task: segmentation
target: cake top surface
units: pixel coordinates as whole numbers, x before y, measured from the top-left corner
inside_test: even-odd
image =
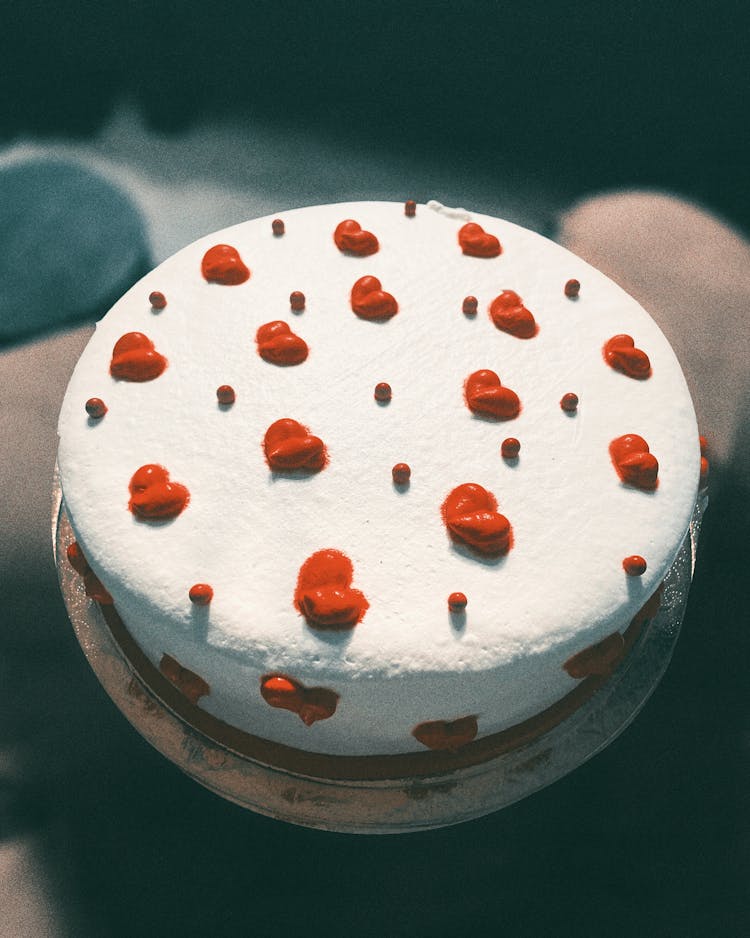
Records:
[[[60,417],[58,458],[64,495],[79,543],[127,622],[130,609],[160,630],[165,620],[188,635],[197,629],[193,585],[210,584],[212,595],[203,640],[239,659],[252,658],[261,669],[373,675],[485,670],[580,638],[581,646],[609,634],[612,622],[634,615],[660,583],[682,541],[695,504],[700,456],[693,406],[679,365],[664,335],[643,308],[612,281],[563,248],[533,232],[489,216],[421,204],[410,218],[399,203],[362,202],[310,207],[283,213],[284,232],[274,234],[270,215],[208,236],[177,253],[133,287],[101,320],[72,377]],[[299,591],[302,565],[322,549],[339,552],[351,562],[351,578],[341,586],[362,596],[356,626],[344,629],[310,627]],[[182,509],[170,519],[145,520],[132,511],[134,474],[154,464],[188,492]],[[131,380],[111,368],[116,343],[132,333],[143,334],[166,363],[150,380]],[[258,329],[280,321],[307,346],[307,357],[283,365],[259,354]],[[611,452],[613,440],[640,438],[658,462],[658,484],[635,486],[624,467],[634,448]],[[206,280],[204,258],[217,244],[234,247],[250,275],[225,284]],[[510,529],[503,550],[486,551],[464,535],[481,514],[506,517]],[[340,250],[333,233],[348,218],[376,237],[376,251]],[[463,252],[458,235],[468,221],[499,240],[500,254],[473,229],[480,256]],[[288,450],[312,453],[305,469],[271,468],[269,453]],[[623,350],[623,334],[648,356],[648,372]],[[622,562],[633,555],[646,559],[645,573],[628,576]],[[88,416],[84,404],[95,397],[106,405],[104,416]],[[467,600],[459,616],[447,600],[457,592]],[[454,490],[469,483],[477,487],[464,504]],[[375,400],[375,387],[388,383],[390,400]],[[635,377],[622,370],[623,357],[642,369]],[[217,401],[217,389],[229,387],[233,403]],[[570,280],[580,282],[580,296],[565,295]]]

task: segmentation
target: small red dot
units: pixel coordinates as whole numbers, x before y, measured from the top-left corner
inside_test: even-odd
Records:
[[[213,589],[209,584],[199,583],[192,586],[189,591],[189,597],[191,602],[196,605],[208,605],[211,601],[213,597]]]
[[[564,286],[564,290],[565,296],[572,299],[577,298],[580,292],[580,282],[576,279],[569,279]]]
[[[393,466],[392,473],[393,481],[397,484],[405,484],[410,481],[411,470],[407,463],[400,463]]]
[[[517,458],[520,451],[520,443],[518,439],[514,438],[506,438],[501,445],[501,453],[504,459],[513,459]]]
[[[638,555],[633,555],[623,559],[623,567],[626,573],[630,576],[640,576],[647,570],[647,564],[645,559]]]
[[[579,398],[575,393],[569,392],[564,394],[560,402],[561,408],[565,411],[571,413],[576,411],[579,403]]]
[[[272,221],[272,231],[274,236],[280,236],[284,235],[285,231],[285,225],[283,220],[277,218]]]
[[[464,610],[468,601],[466,595],[460,592],[452,592],[448,598],[448,604],[451,612],[459,612]]]
[[[465,315],[474,315],[477,313],[478,301],[475,296],[469,295],[464,298],[462,306],[462,310]]]
[[[413,200],[406,200],[404,207],[405,215],[408,217],[414,217],[416,213],[416,202]]]
[[[234,403],[236,399],[236,395],[234,389],[228,385],[223,385],[217,388],[216,394],[218,402],[223,405],[230,405]]]
[[[295,291],[291,293],[289,298],[291,309],[295,311],[302,311],[305,307],[305,294],[299,291]]]
[[[108,408],[102,400],[94,397],[87,400],[85,406],[86,411],[89,416],[94,419],[101,419],[107,412]]]
[[[392,394],[391,386],[385,382],[380,382],[375,386],[374,395],[375,399],[380,402],[387,402],[391,400]]]
[[[702,456],[707,456],[708,450],[708,440],[704,435],[700,435],[699,438],[700,452]]]
[[[152,308],[160,310],[165,308],[167,304],[167,300],[163,293],[156,291],[152,291],[149,296],[149,301],[152,307]]]

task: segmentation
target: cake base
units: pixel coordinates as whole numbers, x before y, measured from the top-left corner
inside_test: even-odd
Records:
[[[200,784],[228,800],[267,816],[312,828],[351,833],[402,833],[456,824],[499,810],[558,780],[599,752],[630,724],[657,685],[669,663],[686,606],[705,498],[699,500],[688,535],[664,583],[661,605],[613,676],[587,679],[555,707],[524,724],[494,736],[468,753],[426,753],[383,760],[319,757],[278,746],[233,730],[186,702],[145,659],[112,608],[105,610],[87,597],[78,578],[66,560],[65,549],[74,538],[56,480],[52,521],[53,542],[63,596],[78,640],[97,677],[118,708],[147,741]]]

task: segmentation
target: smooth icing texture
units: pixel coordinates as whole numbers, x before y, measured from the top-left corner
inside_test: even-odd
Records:
[[[145,656],[208,713],[247,732],[306,752],[351,755],[425,753],[428,740],[461,748],[469,719],[476,719],[475,743],[546,710],[580,685],[564,663],[617,633],[627,637],[629,624],[656,592],[686,533],[697,494],[701,458],[693,407],[679,366],[666,339],[642,307],[604,276],[556,244],[507,222],[473,213],[468,219],[499,239],[503,252],[491,259],[464,254],[457,241],[467,213],[422,205],[408,218],[403,202],[332,205],[284,212],[284,237],[272,237],[272,215],[208,236],[175,255],[127,293],[101,321],[74,371],[60,417],[59,465],[65,501],[78,544]],[[323,471],[270,469],[264,446],[265,433],[279,420],[292,420],[323,443],[327,456]],[[190,497],[177,516],[142,519],[128,510],[131,478],[148,466],[164,467],[167,484],[184,486]],[[145,334],[169,364],[155,381],[119,380],[109,372],[113,348],[122,335]],[[260,689],[268,676],[337,694],[336,712],[307,725],[299,712],[270,704]],[[463,299],[474,295],[484,311],[504,288],[516,291],[540,328],[531,342],[496,329],[488,316],[462,316]],[[608,449],[614,439],[638,434],[658,461],[658,486],[644,492],[620,479]],[[523,405],[509,425],[468,409],[466,378],[482,370],[493,372]],[[257,330],[283,320],[309,344],[310,356],[296,367],[274,367],[258,355]],[[203,256],[216,244],[228,244],[252,264],[252,277],[227,289],[203,278]],[[631,380],[605,362],[602,347],[615,335],[632,335],[651,363],[649,380]],[[397,300],[398,314],[374,322],[351,312],[352,286],[365,274]],[[379,251],[364,260],[339,251],[331,235],[341,220],[353,218],[378,237]],[[483,537],[482,525],[457,520],[470,515],[508,518],[509,550],[483,553],[461,536]],[[494,497],[445,506],[452,492],[468,484]],[[509,431],[524,445],[520,458],[506,462],[499,451]],[[188,597],[194,584],[211,584],[213,599],[200,609]],[[646,556],[648,567],[638,578],[625,574],[623,557]],[[392,468],[401,462],[411,467],[411,483],[400,491],[392,482]],[[106,417],[92,421],[84,406],[93,395],[107,402]],[[576,413],[562,413],[559,401],[573,389],[581,401]],[[290,311],[289,295],[296,289],[307,298],[302,316]],[[158,316],[146,300],[154,289],[170,299]],[[464,610],[452,613],[446,601],[457,590],[469,599]],[[373,400],[374,388],[386,382],[393,390],[388,403]],[[232,406],[217,404],[217,387],[236,392]],[[574,302],[562,288],[574,276],[582,286]],[[311,562],[321,552],[333,555],[332,570]],[[441,731],[414,729],[443,722]]]

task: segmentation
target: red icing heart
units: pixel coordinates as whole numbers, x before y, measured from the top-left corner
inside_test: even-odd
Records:
[[[360,224],[356,220],[348,219],[339,223],[334,232],[334,240],[340,251],[360,256],[366,256],[376,253],[380,247],[375,235],[368,231],[362,229]]]
[[[156,464],[148,464],[139,468],[132,477],[129,485],[130,497],[129,508],[138,520],[164,520],[174,518],[182,512],[189,502],[190,494],[187,488],[182,484],[169,481],[169,473],[164,467]]]
[[[491,319],[498,329],[517,337],[526,339],[534,336],[539,332],[534,316],[524,305],[520,297],[515,291],[505,290],[492,301],[489,310]]]
[[[605,676],[611,674],[623,658],[625,653],[625,642],[623,637],[619,632],[615,632],[599,642],[592,645],[572,656],[564,663],[563,668],[572,678],[581,679],[592,675]]]
[[[110,365],[110,373],[115,379],[136,382],[143,382],[151,380],[161,375],[167,365],[167,359],[155,350],[153,341],[140,332],[131,332],[122,336],[115,344]]]
[[[295,365],[304,361],[308,355],[308,347],[305,341],[291,331],[290,325],[282,321],[272,321],[259,327],[256,334],[259,355],[267,362],[277,365]]]
[[[294,600],[295,606],[305,617],[310,627],[325,630],[344,630],[353,628],[363,617],[370,604],[362,592],[351,587],[353,576],[353,566],[349,558],[336,549],[324,549],[314,553],[305,561],[300,569]]]
[[[521,409],[521,403],[517,394],[509,388],[503,387],[497,374],[490,370],[483,369],[472,373],[467,379],[464,386],[466,403],[470,410],[474,413],[502,420],[512,419],[518,415]]]
[[[68,547],[66,552],[68,561],[76,572],[83,578],[85,594],[102,605],[112,605],[114,600],[90,567],[78,543],[74,541]]]
[[[444,750],[454,752],[475,739],[478,731],[477,718],[474,714],[451,721],[437,720],[420,723],[412,730],[412,734],[420,743],[433,750]]]
[[[658,461],[650,452],[648,444],[644,438],[636,434],[627,434],[612,440],[609,446],[609,452],[614,466],[621,480],[625,483],[644,490],[654,490],[658,484]]]
[[[262,677],[260,690],[263,698],[272,707],[285,709],[297,714],[308,727],[317,721],[330,718],[336,711],[339,695],[333,691],[323,687],[306,687],[300,682],[283,674],[269,674]]]
[[[264,439],[264,449],[269,466],[273,471],[286,471],[300,469],[319,471],[326,465],[327,455],[325,447],[321,439],[310,434],[309,430],[298,422],[290,418],[283,418],[276,421],[267,429]]]
[[[194,672],[184,667],[175,659],[165,653],[160,661],[159,668],[161,672],[191,703],[196,704],[200,697],[210,695],[210,687],[207,682]]]
[[[636,348],[633,338],[625,333],[613,337],[606,342],[603,348],[603,354],[606,362],[614,369],[634,378],[645,379],[651,375],[651,365],[647,354],[640,349]]]
[[[466,255],[483,258],[490,258],[498,256],[502,253],[502,248],[497,237],[488,233],[478,224],[469,222],[459,230],[458,239],[462,252]]]
[[[442,504],[442,515],[449,533],[453,539],[467,545],[479,553],[490,556],[497,556],[507,553],[512,545],[512,528],[508,519],[497,511],[497,502],[493,494],[476,483],[465,483],[453,489]]]
[[[365,276],[356,281],[351,290],[351,308],[361,318],[368,320],[385,320],[390,318],[398,312],[398,304],[395,298],[389,293],[382,291],[382,286],[380,280],[373,276]]]
[[[243,262],[236,248],[225,244],[220,244],[212,247],[204,255],[201,266],[202,274],[207,281],[224,285],[238,285],[247,281],[251,275],[249,268]]]

